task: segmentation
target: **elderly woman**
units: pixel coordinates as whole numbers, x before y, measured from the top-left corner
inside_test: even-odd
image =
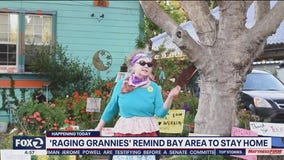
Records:
[[[168,114],[173,98],[179,94],[180,90],[180,86],[177,86],[170,91],[167,98],[164,103],[162,95],[161,88],[151,79],[152,75],[153,65],[152,58],[151,54],[145,51],[141,50],[136,50],[130,59],[130,63],[131,73],[125,79],[121,79],[116,85],[114,89],[110,100],[103,113],[100,121],[95,129],[97,131],[101,131],[105,124],[109,121],[118,113],[120,117],[114,126],[114,130],[115,136],[158,136],[159,127],[158,122],[156,117],[164,117]]]

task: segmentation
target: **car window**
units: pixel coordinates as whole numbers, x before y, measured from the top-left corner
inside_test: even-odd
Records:
[[[284,91],[284,87],[282,83],[276,78],[271,74],[257,73],[251,73],[247,75],[246,83],[245,81],[244,85],[243,90],[271,90]]]

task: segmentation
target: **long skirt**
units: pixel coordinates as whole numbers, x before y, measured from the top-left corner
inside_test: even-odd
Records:
[[[118,121],[115,127],[115,131],[114,136],[123,137],[154,137],[158,136],[158,124],[155,117],[142,117],[125,118],[121,117]],[[157,155],[114,155],[110,158],[113,160],[157,160],[159,156]]]

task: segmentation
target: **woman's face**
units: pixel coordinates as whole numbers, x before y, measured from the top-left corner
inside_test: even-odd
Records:
[[[137,61],[133,67],[134,73],[135,75],[141,78],[145,77],[149,77],[152,73],[152,69],[153,65],[152,60],[151,58],[143,57],[138,60]]]

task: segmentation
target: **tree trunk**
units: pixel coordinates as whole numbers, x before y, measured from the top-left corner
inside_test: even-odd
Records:
[[[201,72],[199,86],[200,84],[200,94],[199,105],[197,114],[195,118],[195,133],[212,134],[225,136],[229,136],[231,132],[231,127],[237,125],[236,114],[237,104],[238,100],[240,83],[238,83],[241,77],[240,75],[236,75],[232,73],[229,74],[224,71],[223,67],[217,67],[218,69],[205,76]],[[224,66],[228,69],[229,66]],[[231,85],[233,84],[239,84],[239,85]]]
[[[235,93],[228,94],[226,91],[231,87],[225,84],[221,85],[217,83],[213,82],[208,82],[206,83],[201,81],[202,85],[200,92],[200,97],[198,111],[195,120],[195,133],[215,134],[228,136],[230,133],[230,129],[234,123],[233,116],[234,118],[236,109],[235,105],[236,100],[235,97]]]

